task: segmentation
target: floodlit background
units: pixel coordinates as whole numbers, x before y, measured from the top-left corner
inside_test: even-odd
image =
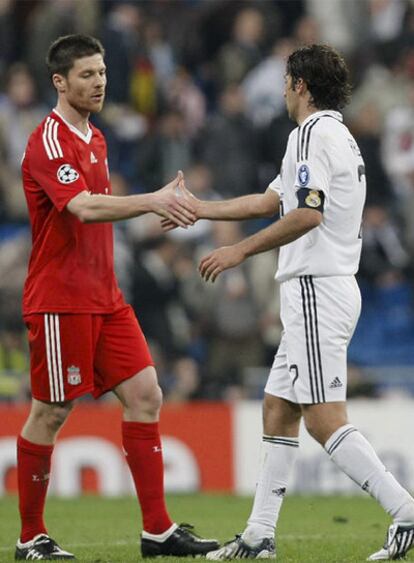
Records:
[[[351,405],[358,423],[377,447],[390,455],[396,475],[413,488],[414,462],[401,440],[399,419],[414,427],[414,320],[413,297],[414,214],[414,2],[409,0],[268,0],[264,1],[196,0],[101,1],[97,0],[0,0],[0,400],[6,403],[0,435],[2,490],[14,490],[14,442],[25,412],[21,404],[29,398],[28,353],[19,305],[31,245],[26,207],[20,179],[20,163],[28,136],[54,105],[55,97],[43,62],[49,44],[60,35],[76,32],[97,35],[105,46],[108,71],[107,100],[103,112],[92,121],[106,133],[113,188],[116,194],[143,193],[159,188],[183,168],[188,186],[200,198],[219,199],[263,191],[278,172],[289,132],[294,127],[285,114],[283,94],[285,56],[298,45],[326,41],[341,50],[350,66],[355,95],[344,116],[365,157],[368,186],[361,267],[358,279],[363,295],[363,312],[349,352],[349,397],[364,397]],[[278,288],[273,279],[277,261],[276,251],[263,254],[222,275],[214,285],[203,283],[197,272],[198,260],[212,248],[230,244],[268,224],[268,220],[240,223],[198,222],[192,229],[162,235],[158,217],[148,216],[116,225],[116,266],[121,287],[133,305],[151,346],[166,401],[165,433],[175,436],[166,449],[170,490],[246,490],[253,487],[256,456],[242,449],[260,434],[260,408],[254,401],[262,397],[263,385],[280,339]],[[120,490],[114,485],[109,494],[129,488],[116,438],[100,424],[91,424],[96,453],[89,460],[90,442],[81,440],[69,423],[61,446],[62,466],[75,457],[82,469],[103,458],[98,470],[113,475],[118,463]],[[298,468],[297,490],[312,469],[311,490],[348,490],[320,461],[321,451],[304,449],[311,465]],[[221,421],[217,430],[221,467],[206,469],[208,454],[200,446],[199,435],[210,431],[209,420]],[[74,491],[104,486],[84,471],[74,485]],[[98,407],[82,404],[90,413],[105,408],[117,418],[109,396]],[[194,468],[186,477],[175,463]],[[188,427],[188,416],[200,421],[200,426]],[[58,473],[54,491],[66,480]],[[172,470],[186,482],[174,482]],[[175,422],[180,411],[184,422]]]

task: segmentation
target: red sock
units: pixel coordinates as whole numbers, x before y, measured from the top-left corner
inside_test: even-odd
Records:
[[[149,533],[160,534],[168,529],[173,524],[167,512],[164,495],[164,470],[158,422],[153,423],[127,422],[123,421],[122,426],[123,447],[126,453],[126,459],[131,471],[137,492],[141,508],[144,530]]]
[[[53,447],[52,445],[40,445],[32,443],[19,435],[17,442],[18,489],[19,493],[19,509],[21,518],[22,528],[20,539],[23,543],[29,541],[35,536],[41,533],[47,533],[43,517],[44,508],[48,485]]]

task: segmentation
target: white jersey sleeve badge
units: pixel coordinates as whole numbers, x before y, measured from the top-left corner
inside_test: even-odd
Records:
[[[305,187],[309,184],[310,177],[310,173],[309,168],[306,164],[302,164],[299,169],[298,172],[298,179],[300,186]]]
[[[321,198],[318,192],[318,191],[313,190],[311,191],[310,191],[308,196],[306,197],[305,202],[307,206],[314,208],[320,207],[322,202],[321,203]]]

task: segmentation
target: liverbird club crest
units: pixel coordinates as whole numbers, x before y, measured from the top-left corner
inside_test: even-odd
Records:
[[[72,365],[72,366],[68,367],[67,370],[67,380],[70,385],[77,385],[81,383],[81,377],[80,368]]]

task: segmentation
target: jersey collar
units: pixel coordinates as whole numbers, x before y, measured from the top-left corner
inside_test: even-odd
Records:
[[[92,137],[93,132],[88,122],[87,126],[88,128],[88,133],[85,135],[78,129],[71,124],[55,109],[53,109],[53,112],[66,124],[69,129],[79,137],[87,144],[89,144],[92,138]]]
[[[322,110],[311,114],[303,121],[300,127],[302,127],[307,123],[312,120],[316,118],[324,117],[325,116],[333,118],[337,120],[338,121],[343,122],[343,117],[341,113],[337,111],[333,110]]]

